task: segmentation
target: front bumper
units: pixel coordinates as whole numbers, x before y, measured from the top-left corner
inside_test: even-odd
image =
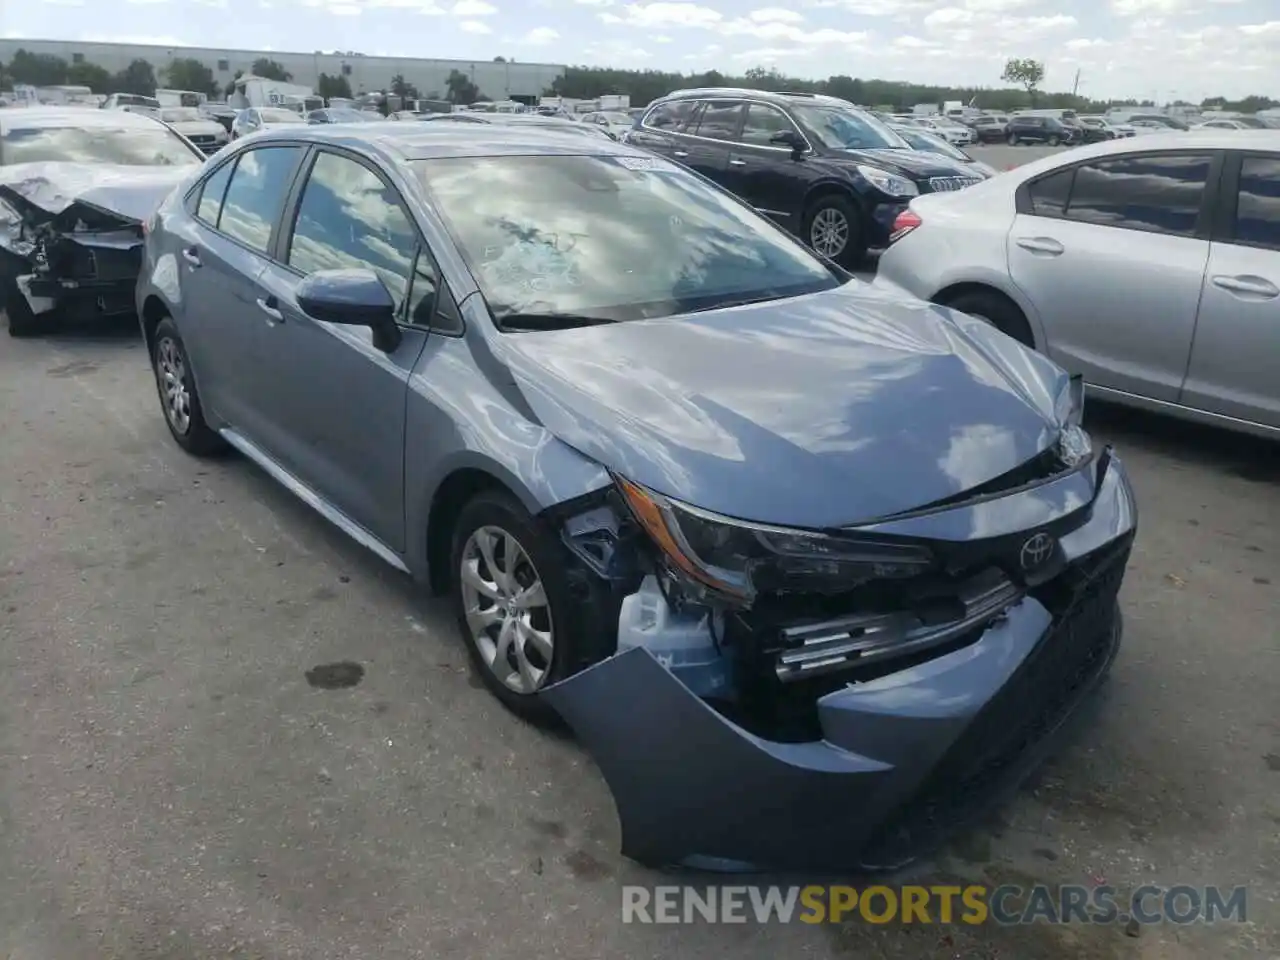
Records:
[[[613,794],[621,823],[623,854],[644,863],[722,869],[866,870],[896,868],[928,852],[1018,784],[1052,748],[1057,734],[1108,671],[1122,635],[1117,598],[1137,521],[1133,494],[1118,457],[1099,462],[1103,471],[1088,520],[1060,539],[1062,572],[1053,582],[1059,601],[1049,605],[1031,591],[984,628],[974,642],[896,673],[837,690],[817,700],[823,739],[797,743],[774,742],[751,733],[711,709],[641,647],[615,655],[542,692],[593,754]],[[1054,498],[1035,488],[1005,498],[1004,520],[1039,515],[1042,523],[1055,519]],[[967,531],[998,527],[991,501],[949,511],[939,530]]]

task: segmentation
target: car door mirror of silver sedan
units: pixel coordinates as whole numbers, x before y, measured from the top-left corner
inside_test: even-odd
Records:
[[[385,352],[392,352],[400,344],[401,334],[395,319],[396,303],[381,278],[369,269],[336,269],[313,272],[301,282],[297,291],[297,301],[301,309],[312,318],[328,323],[369,327],[372,331],[374,346]]]

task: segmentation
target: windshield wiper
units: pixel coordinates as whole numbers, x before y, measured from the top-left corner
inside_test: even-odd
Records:
[[[498,316],[497,321],[502,328],[510,330],[538,331],[568,329],[613,323],[614,321],[603,317],[561,313],[528,313],[516,312]]]

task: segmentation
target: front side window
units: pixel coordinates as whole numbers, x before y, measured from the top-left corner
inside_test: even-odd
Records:
[[[1237,240],[1253,245],[1280,251],[1280,157],[1245,157],[1242,161],[1239,183],[1234,235]]]
[[[655,157],[582,155],[455,158],[415,161],[416,167],[500,326],[516,330],[533,315],[554,326],[558,317],[618,321],[664,316],[745,301],[769,300],[832,288],[840,283],[821,260],[760,215],[678,165]]]
[[[85,124],[81,126],[18,126],[7,129],[0,140],[0,150],[6,164],[37,162],[68,162],[113,164],[131,166],[188,166],[202,163],[205,158],[170,129],[159,124],[121,126],[117,128],[100,124]]]
[[[1069,220],[1189,237],[1194,235],[1211,166],[1211,156],[1161,155],[1125,158],[1086,164],[1077,168],[1065,214]]]
[[[778,133],[798,133],[794,124],[779,108],[759,103],[750,103],[747,108],[747,112],[741,136],[742,143],[760,146],[779,146],[771,141]]]
[[[710,139],[726,141],[737,141],[745,104],[741,102],[719,101],[707,101],[699,117],[696,132],[697,136]]]
[[[272,229],[290,186],[301,148],[289,146],[253,149],[241,154],[227,189],[218,223],[221,231],[263,254],[268,253]]]
[[[305,185],[286,261],[292,267],[306,274],[333,269],[370,269],[383,280],[400,310],[406,300],[418,245],[417,236],[396,194],[369,168],[347,157],[322,151],[318,156]]]

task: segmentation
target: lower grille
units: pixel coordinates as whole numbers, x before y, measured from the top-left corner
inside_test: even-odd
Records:
[[[928,180],[931,192],[954,192],[982,182],[980,178],[960,177],[933,177]]]
[[[919,788],[914,798],[883,826],[866,850],[867,865],[895,866],[910,861],[940,844],[950,832],[970,821],[1029,751],[1062,723],[1106,667],[1114,650],[1117,621],[1116,603],[1129,553],[1129,544],[1107,556],[1081,586],[1075,598],[1016,673],[974,719]]]

